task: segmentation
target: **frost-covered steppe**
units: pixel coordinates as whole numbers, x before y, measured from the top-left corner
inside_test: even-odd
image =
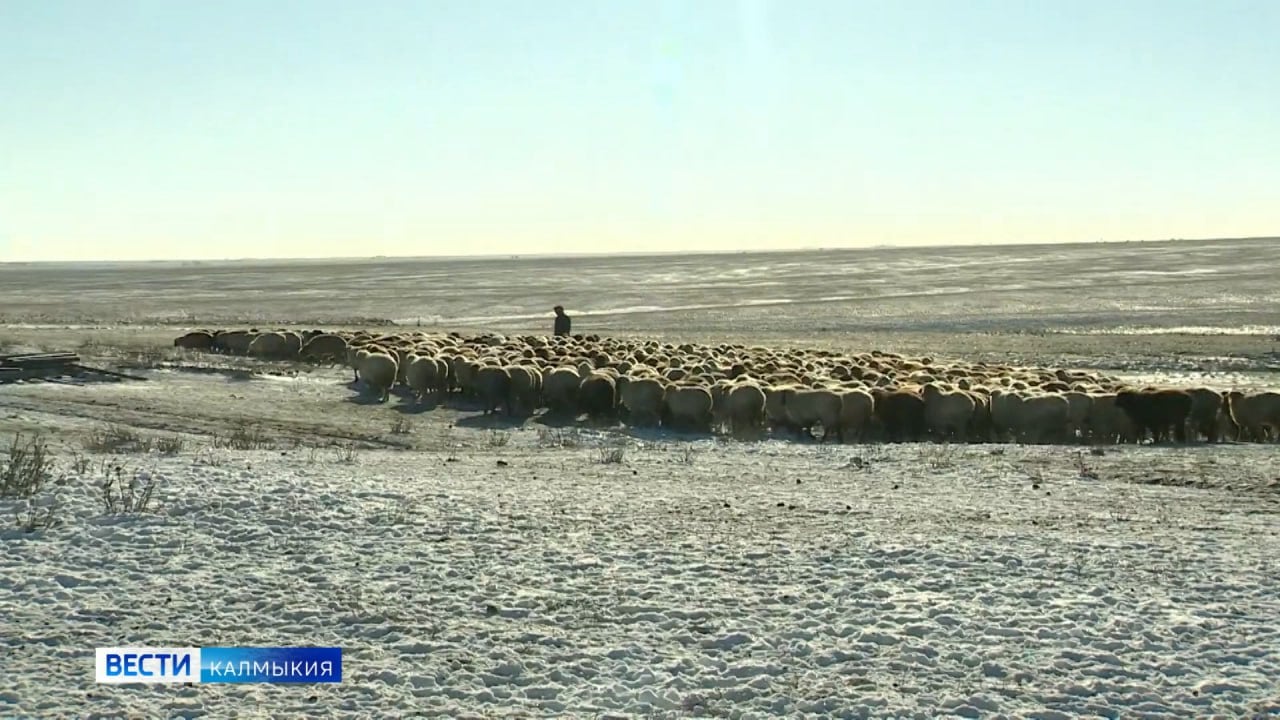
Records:
[[[1280,716],[1280,452],[1274,444],[1113,447],[912,444],[831,446],[772,438],[758,442],[482,418],[467,406],[422,411],[401,398],[373,405],[342,369],[217,358],[172,349],[172,337],[198,325],[345,325],[425,318],[423,329],[481,328],[510,333],[544,330],[546,308],[563,296],[582,332],[779,345],[794,343],[1107,370],[1146,382],[1275,388],[1280,360],[1274,242],[1002,249],[888,250],[685,258],[463,261],[442,268],[426,261],[251,266],[155,266],[0,269],[0,351],[71,349],[147,381],[0,385],[0,451],[14,433],[47,440],[54,464],[46,486],[32,498],[0,498],[0,717],[460,717],[680,718],[709,717],[1247,718]],[[95,646],[341,645],[347,674],[340,685],[95,686]],[[103,499],[106,480],[153,489],[145,508]],[[367,295],[355,294],[371,275],[389,280]],[[23,528],[47,512],[49,527]]]

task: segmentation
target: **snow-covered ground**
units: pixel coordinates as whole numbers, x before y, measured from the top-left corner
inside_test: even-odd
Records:
[[[101,457],[58,489],[67,523],[42,533],[4,535],[0,563],[0,716],[238,717],[247,712],[343,717],[437,716],[442,717],[938,717],[1247,717],[1280,712],[1280,493],[1280,454],[1265,446],[1113,449],[1100,456],[1070,448],[911,445],[821,447],[778,442],[657,442],[568,433],[577,447],[547,448],[548,435],[523,428],[502,445],[448,451],[213,451],[115,458],[157,482],[157,512],[106,515],[95,486]],[[91,683],[94,646],[342,645],[347,677],[337,686],[98,686]],[[605,463],[597,443],[626,447],[621,463]],[[1204,477],[1235,480],[1227,490]]]

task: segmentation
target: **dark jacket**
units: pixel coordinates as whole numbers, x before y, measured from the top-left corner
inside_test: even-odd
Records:
[[[566,336],[570,334],[571,320],[567,314],[560,314],[555,317],[554,326],[554,335],[559,336]]]

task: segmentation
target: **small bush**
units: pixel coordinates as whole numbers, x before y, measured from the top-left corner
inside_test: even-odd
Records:
[[[336,451],[336,460],[341,463],[347,464],[351,464],[355,463],[358,457],[357,451],[354,445],[347,445],[339,447]]]
[[[113,423],[108,425],[93,432],[83,441],[83,446],[86,451],[96,453],[144,453],[150,449],[150,444],[137,432],[127,426]]]
[[[124,352],[117,364],[124,369],[153,369],[163,367],[166,361],[176,356],[171,348],[157,348],[150,347]]]
[[[72,471],[77,475],[83,475],[89,472],[92,467],[92,461],[87,456],[73,452],[70,466]]]
[[[955,446],[947,444],[925,446],[921,451],[921,455],[927,467],[934,470],[945,470],[956,466],[958,459],[958,453]]]
[[[47,444],[41,437],[37,436],[27,439],[18,433],[12,439],[4,464],[0,468],[0,497],[19,498],[30,498],[40,493],[49,482],[54,479],[54,461]]]
[[[494,448],[506,446],[511,441],[511,433],[492,430],[488,433],[486,442],[488,446]]]
[[[169,455],[180,454],[186,447],[186,440],[178,435],[170,435],[159,437],[148,437],[127,426],[119,424],[112,424],[93,432],[83,441],[84,450],[94,453],[129,454],[139,454],[154,451]],[[88,462],[78,455],[74,462],[82,473],[87,467]]]
[[[273,448],[273,444],[259,426],[246,426],[242,425],[234,430],[229,436],[214,435],[212,442],[212,446],[219,449],[242,450],[259,450]]]
[[[107,514],[136,514],[150,511],[156,484],[153,478],[146,476],[140,471],[129,473],[127,479],[124,467],[117,465],[109,468],[104,472],[105,478],[100,487],[103,506]]]
[[[370,524],[387,526],[411,524],[414,515],[417,509],[415,503],[410,499],[401,499],[388,501],[381,507],[367,515],[367,519]]]
[[[545,448],[575,448],[582,445],[581,433],[575,428],[570,429],[554,428],[539,428],[537,433],[538,445]]]
[[[682,447],[681,456],[681,461],[683,464],[690,465],[694,464],[696,457],[696,453],[692,445],[686,444]]]
[[[175,455],[180,453],[186,448],[186,441],[181,436],[173,435],[158,438],[153,441],[153,446],[155,450],[163,454],[170,455]]]
[[[60,504],[56,499],[49,504],[40,507],[30,502],[25,503],[25,507],[14,508],[14,527],[24,533],[31,533],[46,530],[60,525],[62,521],[58,514]]]
[[[612,447],[602,447],[598,449],[598,461],[602,464],[617,464],[622,463],[625,457],[625,447],[618,446]]]
[[[1083,453],[1077,452],[1075,456],[1075,464],[1077,472],[1080,478],[1084,479],[1095,480],[1099,480],[1099,474],[1085,461]]]

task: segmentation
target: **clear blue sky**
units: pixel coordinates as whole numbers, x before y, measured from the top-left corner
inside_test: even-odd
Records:
[[[1113,0],[1095,2],[778,0],[295,2],[277,0],[157,1],[0,0],[0,259],[129,259],[706,250],[917,243],[1050,242],[1280,234],[1280,2]]]

